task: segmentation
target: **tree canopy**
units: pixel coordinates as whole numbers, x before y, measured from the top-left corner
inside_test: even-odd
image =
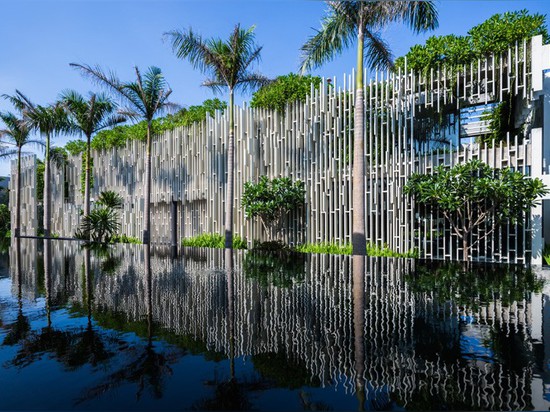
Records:
[[[465,163],[458,164],[451,168],[439,166],[433,174],[413,174],[405,187],[405,192],[413,197],[417,206],[425,206],[416,210],[427,218],[433,213],[440,212],[446,219],[455,235],[463,242],[464,260],[468,260],[468,253],[470,248],[489,236],[502,224],[523,224],[526,212],[539,203],[539,198],[548,192],[541,180],[529,178],[522,173],[508,168],[497,170],[478,160],[471,160]],[[482,225],[487,227],[484,234],[471,241],[471,234]]]

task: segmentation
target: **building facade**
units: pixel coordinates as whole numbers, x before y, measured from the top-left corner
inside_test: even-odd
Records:
[[[412,173],[430,173],[439,165],[449,166],[472,159],[479,159],[495,168],[509,167],[545,181],[550,187],[550,131],[543,126],[550,124],[550,46],[544,45],[540,36],[516,45],[501,55],[492,55],[460,69],[436,69],[423,74],[407,71],[366,73],[371,80],[365,85],[365,213],[367,241],[402,253],[418,247],[422,257],[462,260],[461,244],[440,215],[421,220],[412,200],[402,190]],[[354,74],[340,82],[324,80],[319,89],[313,89],[306,102],[288,105],[284,113],[241,107],[236,110],[235,151],[236,156],[234,230],[249,241],[266,240],[261,224],[246,218],[240,204],[244,183],[266,176],[270,178],[284,176],[302,180],[306,189],[305,205],[288,216],[281,238],[289,244],[326,242],[349,243],[352,231],[351,166],[353,143]],[[155,137],[153,144],[152,189],[152,243],[170,243],[172,223],[176,219],[177,239],[204,233],[223,233],[224,197],[226,181],[225,147],[229,122],[225,115],[218,113],[204,122],[176,129]],[[103,190],[112,190],[123,196],[122,234],[140,238],[144,211],[145,143],[130,140],[126,147],[94,152],[92,200]],[[541,264],[544,238],[550,239],[550,228],[543,224],[550,221],[549,197],[527,217],[523,225],[501,226],[496,233],[470,251],[472,259]],[[72,236],[80,221],[83,204],[81,189],[82,161],[80,156],[70,156],[66,165],[54,170],[52,231],[62,236]],[[22,234],[34,235],[37,230],[35,159],[27,158],[24,167],[24,212]],[[489,131],[487,117],[502,101],[513,105],[513,132],[501,137],[498,142],[482,142]],[[471,238],[482,237],[486,228],[480,228]]]

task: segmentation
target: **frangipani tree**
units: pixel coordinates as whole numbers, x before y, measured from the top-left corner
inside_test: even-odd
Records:
[[[226,41],[216,38],[204,40],[201,36],[190,30],[165,32],[165,37],[170,40],[174,52],[178,58],[188,59],[194,68],[210,76],[202,85],[212,88],[215,92],[227,87],[229,93],[229,132],[227,148],[227,179],[225,209],[225,248],[233,248],[234,175],[235,162],[234,155],[234,133],[235,129],[234,112],[234,94],[237,89],[244,92],[267,84],[268,79],[262,75],[249,71],[253,64],[259,61],[262,48],[256,45],[254,41],[254,26],[246,30],[236,25],[228,40]]]
[[[392,57],[389,47],[380,36],[380,29],[394,22],[404,22],[416,33],[436,28],[438,24],[436,9],[432,0],[418,1],[369,1],[353,0],[351,1],[327,1],[328,11],[321,24],[321,28],[302,47],[302,72],[319,66],[329,61],[356,42],[357,46],[357,60],[355,84],[354,137],[354,149],[352,174],[353,218],[352,253],[362,255],[366,254],[365,215],[364,136],[364,84],[363,79],[364,63],[371,67],[386,68],[392,66]]]
[[[404,189],[405,193],[413,197],[417,205],[424,207],[418,211],[427,216],[439,212],[444,216],[452,231],[462,242],[464,261],[468,261],[471,248],[494,233],[500,225],[508,223],[521,225],[530,209],[539,203],[540,197],[549,192],[540,179],[532,179],[517,171],[513,171],[508,168],[497,170],[478,160],[472,160],[466,163],[458,164],[451,168],[439,166],[434,174],[413,174]],[[472,241],[472,234],[482,225],[485,229],[483,235],[477,237]]]
[[[150,244],[150,209],[152,169],[151,155],[152,143],[152,122],[154,118],[169,109],[177,106],[167,100],[172,92],[160,69],[156,67],[151,67],[142,75],[139,69],[135,67],[136,81],[122,82],[113,72],[105,72],[99,67],[93,67],[81,64],[71,63],[71,66],[76,68],[83,74],[99,85],[104,87],[121,99],[124,106],[118,110],[119,114],[132,119],[138,119],[146,121],[147,125],[145,171],[144,218],[145,219],[142,240],[144,244]]]
[[[25,120],[10,112],[0,113],[0,118],[4,124],[4,128],[0,128],[0,139],[6,138],[8,144],[12,145],[12,148],[3,146],[0,150],[0,157],[8,157],[17,156],[16,192],[16,215],[14,229],[14,237],[20,237],[21,215],[21,160],[23,147],[31,144],[43,146],[42,141],[31,138],[30,131]],[[2,139],[0,143],[7,143]]]

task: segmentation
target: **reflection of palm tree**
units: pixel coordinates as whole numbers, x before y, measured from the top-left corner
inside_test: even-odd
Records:
[[[134,382],[138,384],[137,398],[140,399],[147,384],[150,386],[152,394],[155,398],[161,398],[163,395],[163,381],[164,375],[173,373],[169,363],[170,359],[163,353],[157,353],[153,344],[153,335],[154,327],[152,311],[153,306],[152,293],[152,277],[150,261],[150,245],[146,243],[144,256],[145,268],[145,297],[147,316],[147,344],[143,352],[134,360],[120,369],[108,376],[106,382],[100,384],[87,391],[85,395],[77,401],[77,404],[92,399],[120,386],[126,382]],[[140,353],[132,350],[128,353]]]
[[[227,331],[229,339],[230,380],[222,381],[216,384],[215,392],[213,397],[202,400],[193,404],[193,409],[198,410],[249,410],[251,406],[246,394],[246,387],[249,384],[243,384],[238,382],[235,375],[235,367],[234,360],[235,356],[234,303],[234,282],[233,278],[234,274],[233,249],[226,247],[224,260],[226,276],[227,298]]]
[[[30,324],[28,318],[23,314],[22,292],[21,251],[20,238],[15,238],[15,279],[17,286],[18,312],[16,322],[10,326],[10,330],[4,339],[3,345],[14,345],[26,338],[30,330]]]
[[[52,253],[50,240],[44,240],[44,281],[46,292],[46,300],[45,307],[46,311],[47,325],[38,332],[27,333],[20,340],[23,344],[11,364],[18,367],[25,367],[41,359],[43,354],[48,353],[53,354],[56,359],[71,370],[89,363],[94,366],[101,362],[110,358],[113,354],[105,349],[105,345],[92,328],[91,316],[92,282],[90,270],[89,250],[85,252],[85,271],[88,306],[88,326],[86,330],[77,332],[58,330],[53,327],[51,318],[52,298],[52,281],[51,277]],[[20,266],[20,251],[18,247],[19,239],[16,239],[16,272],[21,279]],[[19,294],[21,289],[19,284]]]
[[[360,255],[352,255],[353,263],[353,282],[352,286],[353,300],[354,341],[355,357],[356,387],[356,394],[358,401],[358,410],[362,411],[365,410],[365,381],[364,377],[365,367],[365,336],[364,332],[365,324],[365,319],[364,315],[365,309],[365,257]]]

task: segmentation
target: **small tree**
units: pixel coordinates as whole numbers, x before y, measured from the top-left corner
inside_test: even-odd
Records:
[[[500,170],[494,169],[478,160],[472,160],[466,163],[459,164],[451,168],[439,167],[433,175],[413,174],[404,189],[406,193],[413,197],[417,205],[426,207],[422,210],[427,214],[439,211],[449,223],[452,230],[463,243],[463,261],[469,260],[469,250],[494,232],[499,225],[509,223],[523,224],[525,216],[533,206],[538,205],[538,198],[548,192],[541,180],[527,177],[520,172],[506,168]],[[483,235],[478,237],[472,242],[471,236],[476,229],[486,225],[487,229]]]
[[[242,198],[242,206],[247,218],[252,218],[259,217],[265,230],[271,241],[280,232],[284,217],[291,211],[304,204],[305,191],[303,183],[299,180],[294,182],[289,178],[282,177],[270,180],[265,176],[261,176],[258,183],[248,182],[244,183],[244,192]]]

